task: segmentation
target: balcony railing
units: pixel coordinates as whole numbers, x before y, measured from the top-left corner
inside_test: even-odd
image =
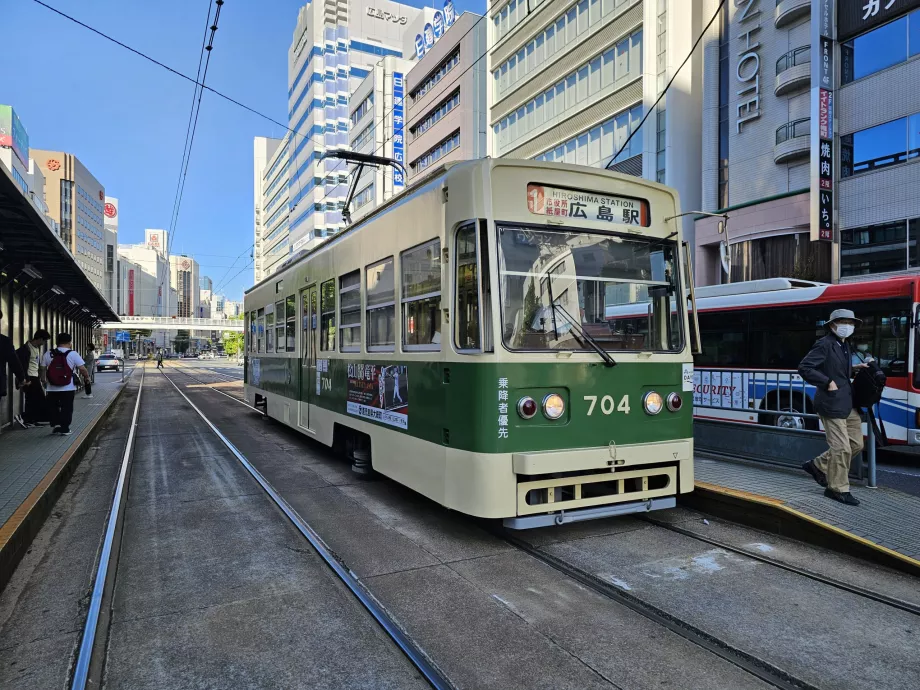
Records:
[[[810,63],[810,46],[803,46],[788,52],[778,59],[776,65],[776,74],[778,75],[788,69],[798,65]]]
[[[803,118],[785,124],[776,129],[776,146],[791,139],[810,135],[810,118]]]

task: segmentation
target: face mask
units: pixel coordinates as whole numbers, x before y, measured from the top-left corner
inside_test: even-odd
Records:
[[[857,350],[860,352],[867,352],[869,348],[867,344],[862,344],[857,346]]]
[[[840,337],[845,339],[852,335],[855,329],[854,325],[846,324],[841,324],[836,327],[836,334]]]

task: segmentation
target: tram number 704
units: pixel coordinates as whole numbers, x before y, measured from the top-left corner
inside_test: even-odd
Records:
[[[614,397],[610,395],[606,395],[601,398],[600,402],[601,412],[605,415],[610,415],[615,411],[629,414],[630,410],[629,396],[625,394],[618,404],[616,404]],[[584,396],[584,400],[590,403],[587,416],[592,415],[598,400],[598,396],[591,395]]]

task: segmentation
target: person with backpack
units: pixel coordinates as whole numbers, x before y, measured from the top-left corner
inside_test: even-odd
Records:
[[[42,364],[46,369],[49,417],[53,427],[52,434],[70,435],[76,386],[74,378],[75,371],[80,373],[84,380],[89,380],[89,374],[85,367],[85,363],[80,354],[72,349],[72,336],[67,333],[60,333],[55,337],[56,348],[44,354]]]
[[[816,387],[814,407],[824,427],[829,448],[823,454],[803,464],[802,468],[825,488],[824,495],[843,504],[857,506],[860,502],[850,491],[848,476],[852,460],[863,448],[862,420],[855,406],[851,378],[856,371],[868,367],[865,363],[854,365],[848,339],[853,335],[856,325],[862,323],[850,309],[838,309],[833,311],[825,325],[829,333],[816,342],[800,364],[798,371],[804,380]]]

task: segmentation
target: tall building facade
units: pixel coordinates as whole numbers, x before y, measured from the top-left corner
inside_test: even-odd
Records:
[[[259,282],[289,256],[288,225],[290,210],[288,204],[288,181],[289,167],[288,150],[289,136],[282,139],[254,137],[254,241],[253,248],[254,270],[254,281]]]
[[[106,196],[103,209],[104,223],[104,266],[103,270],[104,276],[104,296],[115,309],[118,303],[118,235],[119,213],[119,199],[112,197]]]
[[[405,158],[405,99],[406,77],[413,64],[404,59],[388,56],[379,61],[351,95],[349,148],[357,152],[384,156]],[[375,168],[365,167],[355,186],[355,194],[350,206],[353,222],[358,220],[405,188],[406,181],[400,171],[388,167],[380,166]]]
[[[289,142],[289,239],[291,253],[310,248],[343,229],[342,210],[348,189],[349,167],[341,161],[323,161],[325,152],[349,148],[350,96],[378,61],[387,56],[404,57],[407,26],[414,24],[423,10],[388,0],[316,0],[300,9],[288,58],[289,92],[289,128],[294,131]]]
[[[514,0],[489,7],[489,47],[490,155],[603,167],[667,184],[678,189],[683,209],[699,210],[700,96],[702,60],[696,52],[681,71],[677,71],[702,29],[701,0],[578,0],[571,2],[540,0]],[[673,85],[640,129],[640,124],[673,76]],[[687,240],[693,241],[694,224],[688,216],[683,225]]]
[[[199,310],[200,302],[199,273],[199,264],[194,258],[183,255],[169,255],[170,275],[170,286],[177,292],[177,304],[176,317],[196,318],[200,316]]]
[[[121,265],[118,271],[118,314],[130,316],[157,316],[168,317],[176,314],[176,303],[170,289],[170,266],[164,255],[159,250],[146,244],[119,245],[117,251]]]
[[[406,80],[406,169],[410,182],[434,165],[455,160],[470,160],[484,157],[488,150],[488,72],[486,68],[487,23],[482,16],[468,12],[458,16],[410,71]]]
[[[78,264],[100,293],[105,293],[105,245],[104,222],[105,189],[76,156],[65,152],[31,149],[31,155],[45,176],[45,195],[50,214],[60,225],[62,240],[71,250]]]
[[[920,89],[908,86],[920,83],[920,0],[803,0],[774,3],[763,0],[727,2],[720,21],[704,39],[703,177],[702,188],[704,210],[727,212],[731,281],[785,276],[828,282],[920,271],[920,194]],[[696,275],[700,284],[715,284],[729,279],[719,259],[720,236],[713,219],[697,219]],[[717,1],[707,0],[705,12],[716,11]]]

